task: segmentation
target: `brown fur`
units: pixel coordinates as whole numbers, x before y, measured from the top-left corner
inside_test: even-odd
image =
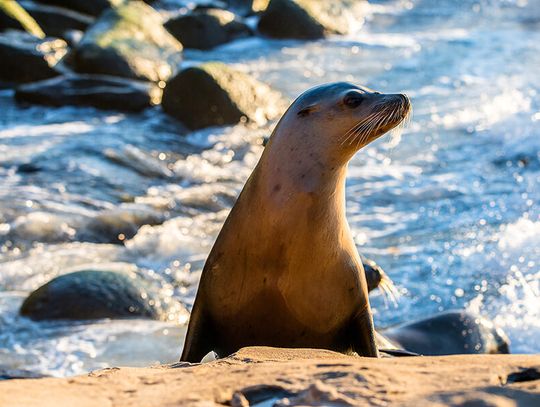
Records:
[[[399,123],[408,111],[408,101],[401,96],[380,95],[344,82],[322,86],[307,92],[294,102],[278,124],[258,164],[245,186],[223,227],[205,264],[191,318],[181,360],[197,362],[212,349],[221,357],[250,345],[323,348],[345,352],[353,351],[365,356],[378,356],[364,272],[345,215],[345,183],[347,162],[357,150]],[[379,127],[372,127],[369,134],[358,134],[349,144],[343,143],[343,139],[365,117],[393,103],[400,99],[404,110],[394,122],[385,124],[385,115],[377,116]],[[364,99],[359,107],[350,108],[342,100],[351,91],[360,93]]]

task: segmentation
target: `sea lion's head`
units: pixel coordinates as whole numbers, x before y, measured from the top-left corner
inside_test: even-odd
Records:
[[[360,149],[394,128],[404,121],[411,109],[411,104],[407,96],[403,94],[383,94],[367,88],[344,82],[339,82],[318,86],[307,91],[297,98],[282,118],[269,142],[282,145],[281,137],[286,144],[302,145],[302,150],[308,149],[314,158],[326,164],[344,164]]]

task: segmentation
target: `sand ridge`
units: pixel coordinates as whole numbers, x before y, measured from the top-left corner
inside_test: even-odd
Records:
[[[482,406],[540,406],[540,355],[461,355],[437,357],[410,357],[374,359],[348,356],[324,350],[252,347],[243,349],[227,358],[204,364],[181,363],[147,368],[110,368],[75,377],[13,380],[0,382],[0,407],[61,406],[211,406],[218,405],[247,406],[270,401],[279,406],[298,405],[345,406],[350,405],[403,406],[475,405]]]

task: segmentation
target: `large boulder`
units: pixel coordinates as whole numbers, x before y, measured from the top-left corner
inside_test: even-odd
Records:
[[[108,318],[114,319],[129,318],[139,318],[161,320],[169,320],[187,317],[187,310],[178,302],[161,294],[161,290],[139,277],[134,273],[92,270],[84,270],[62,275],[53,279],[30,294],[23,303],[20,310],[21,315],[36,320],[90,320]]]
[[[159,103],[161,99],[161,90],[152,83],[136,81],[123,78],[100,75],[70,75],[19,86],[16,90],[15,96],[17,101],[60,107],[68,105],[85,106],[90,106],[103,109],[126,111],[139,111]]]
[[[84,31],[89,25],[93,23],[94,18],[74,11],[58,7],[39,4],[33,2],[21,1],[20,3],[31,17],[36,21],[47,36],[58,37],[63,38],[66,31],[73,30],[80,30]],[[5,14],[0,12],[0,30],[8,28],[23,30],[24,29],[21,23],[17,20]]]
[[[346,6],[343,0],[271,0],[266,9],[262,14],[258,24],[258,28],[261,33],[268,36],[276,38],[311,39],[315,39],[322,38],[328,34],[346,34],[349,30],[349,19]]]
[[[164,28],[161,15],[149,6],[140,1],[130,1],[106,12],[88,30],[75,49],[72,62],[76,71],[83,73],[91,73],[111,75],[143,80],[157,81],[165,81],[175,72],[181,60],[182,45]]]
[[[226,10],[214,9],[204,9],[202,10],[197,10],[188,14],[178,16],[167,21],[165,27],[185,48],[206,49],[210,49],[238,38],[250,36],[252,33],[251,29],[237,18],[234,13]]]
[[[126,0],[37,0],[41,3],[57,6],[73,10],[94,16],[98,16],[99,15],[106,10],[110,9],[112,7],[119,5]]]
[[[380,331],[383,335],[397,346],[412,352],[424,355],[477,354],[509,354],[509,341],[505,333],[491,321],[476,314],[462,310],[451,310],[416,321],[407,323]]]
[[[163,94],[162,105],[164,111],[182,122],[191,129],[197,129],[212,126],[228,125],[246,121],[254,122],[261,125],[281,115],[286,108],[287,104],[279,93],[248,75],[218,62],[210,62],[183,70],[168,82]]]
[[[68,52],[67,44],[62,39],[50,38],[40,39],[21,31],[10,31],[0,35],[0,81],[20,83],[36,81],[58,76],[60,74],[55,68],[59,61]]]

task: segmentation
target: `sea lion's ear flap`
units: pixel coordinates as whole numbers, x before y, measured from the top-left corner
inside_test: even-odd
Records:
[[[317,106],[318,105],[311,105],[304,108],[297,112],[297,115],[301,117],[304,117],[310,114],[311,112],[316,110]]]

